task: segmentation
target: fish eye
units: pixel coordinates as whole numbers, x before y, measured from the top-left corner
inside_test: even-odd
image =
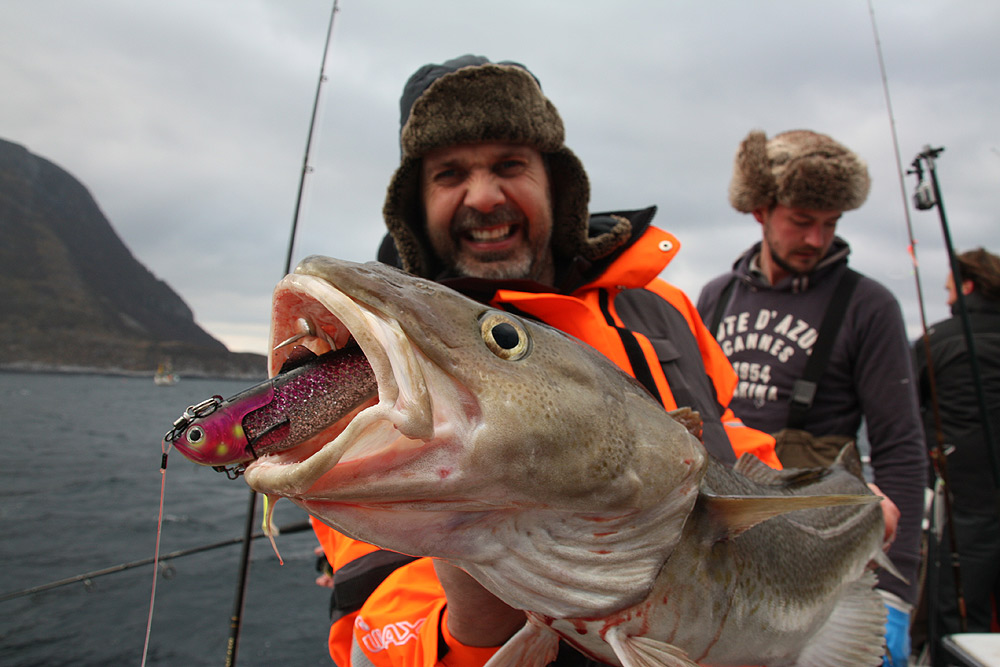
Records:
[[[530,351],[530,339],[526,330],[519,322],[509,315],[499,312],[489,312],[480,319],[481,335],[488,349],[499,358],[510,361],[516,361],[525,357]]]
[[[201,426],[195,425],[190,428],[187,433],[187,439],[190,444],[195,445],[201,444],[206,439],[206,434],[204,430]]]

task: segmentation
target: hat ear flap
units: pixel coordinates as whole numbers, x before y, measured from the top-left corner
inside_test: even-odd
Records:
[[[424,214],[421,203],[420,186],[420,176],[421,160],[417,158],[404,158],[392,178],[388,187],[383,210],[383,216],[388,230],[394,240],[402,268],[407,271],[423,277],[434,277],[440,269],[433,257],[423,224]]]
[[[632,232],[631,222],[623,217],[610,229],[594,236],[589,236],[589,181],[583,166],[578,157],[569,149],[564,147],[554,152],[546,154],[552,197],[553,212],[552,249],[558,259],[571,260],[578,256],[590,261],[595,261],[609,255],[628,241]]]
[[[776,199],[777,185],[773,176],[767,150],[767,138],[764,132],[755,130],[749,133],[740,145],[734,160],[733,175],[729,188],[729,200],[734,209],[743,213],[749,213],[761,207],[769,207]]]

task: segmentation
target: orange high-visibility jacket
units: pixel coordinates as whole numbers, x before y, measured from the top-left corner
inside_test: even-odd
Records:
[[[499,289],[487,300],[495,307],[539,319],[594,346],[644,385],[669,410],[689,405],[703,415],[705,447],[720,460],[732,462],[746,451],[779,469],[772,436],[744,426],[726,407],[738,382],[732,367],[685,294],[657,277],[680,248],[677,239],[663,230],[648,226],[599,276],[569,294],[525,292]],[[413,559],[349,539],[314,519],[313,526],[334,571],[334,612],[329,641],[331,655],[338,667],[396,666],[401,667],[480,667],[497,650],[464,646],[447,634],[445,597],[429,558]]]

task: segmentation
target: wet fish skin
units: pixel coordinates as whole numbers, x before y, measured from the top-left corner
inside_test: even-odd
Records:
[[[292,447],[263,456],[247,466],[246,481],[259,492],[290,499],[343,533],[406,554],[444,558],[463,568],[505,602],[527,611],[529,622],[490,662],[490,666],[541,667],[561,637],[595,659],[628,667],[695,665],[879,665],[884,609],[867,566],[881,553],[882,514],[863,481],[842,470],[776,473],[748,457],[729,470],[708,457],[700,443],[633,380],[593,349],[549,327],[491,309],[439,285],[375,264],[358,265],[328,258],[309,258],[275,289],[271,342],[285,340],[304,317],[324,332],[312,342],[321,354],[324,340],[340,340],[349,331],[364,352],[378,382],[378,401],[322,435],[323,447]],[[273,373],[282,367],[280,350],[269,361]]]

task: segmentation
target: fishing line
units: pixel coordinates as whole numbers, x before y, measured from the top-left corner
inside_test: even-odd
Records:
[[[172,445],[164,438],[161,444],[162,457],[160,470],[161,480],[156,536],[153,561],[153,578],[147,623],[142,655],[141,666],[145,667],[150,638],[158,574],[160,546],[160,541],[162,533],[165,486],[165,475],[168,459],[168,452]]]
[[[102,576],[114,574],[149,565],[154,562],[154,557],[148,557],[81,574],[40,585],[7,593],[0,595],[0,603],[73,584],[82,582],[89,588],[92,580]],[[194,547],[173,551],[159,556],[161,567],[159,571],[161,576],[167,577],[173,569],[166,562],[184,557],[242,543],[244,538],[240,536]],[[291,534],[311,530],[311,523],[308,519],[274,528],[276,534]],[[267,537],[263,532],[256,532],[251,536],[254,540]]]
[[[905,185],[905,176],[899,146],[884,60],[872,0],[867,0],[878,59],[884,96],[888,113],[909,244],[908,251],[913,267],[921,325],[921,343],[927,363],[929,398],[935,427],[937,446],[931,453],[931,461],[944,489],[943,495],[952,564],[952,572],[960,625],[962,633],[966,628],[966,611],[957,548],[957,544],[949,494],[950,480],[948,476],[940,411],[930,345],[929,333],[916,251],[917,242],[914,235]],[[923,650],[927,651],[936,633],[934,616],[935,600],[932,595],[928,600],[928,641]],[[920,574],[921,586],[926,589],[925,580],[928,554],[924,553]],[[954,257],[949,247],[949,257],[954,264]],[[918,664],[923,664],[923,654],[918,659]],[[914,164],[920,170],[918,157]],[[986,424],[986,414],[984,410],[984,424]]]
[[[906,192],[905,176],[896,129],[895,118],[890,95],[886,69],[874,12],[873,0],[867,0],[877,56],[879,65],[882,87],[888,115],[901,197],[903,202],[903,210],[909,244],[908,251],[913,267],[920,317],[923,330],[927,330],[926,317],[916,249],[917,242],[914,236]]]
[[[244,599],[249,575],[250,549],[253,524],[257,503],[257,493],[251,489],[249,495],[244,532],[243,548],[241,553],[237,589],[234,599],[225,663],[225,667],[234,667],[236,663],[238,644],[241,631]],[[302,170],[300,176],[295,208],[291,227],[284,274],[290,273],[294,246],[300,213],[306,175],[310,172],[309,159],[323,83],[327,80],[325,69],[336,16],[339,10],[338,0],[334,0],[332,6],[325,39],[319,74],[308,131]]]

